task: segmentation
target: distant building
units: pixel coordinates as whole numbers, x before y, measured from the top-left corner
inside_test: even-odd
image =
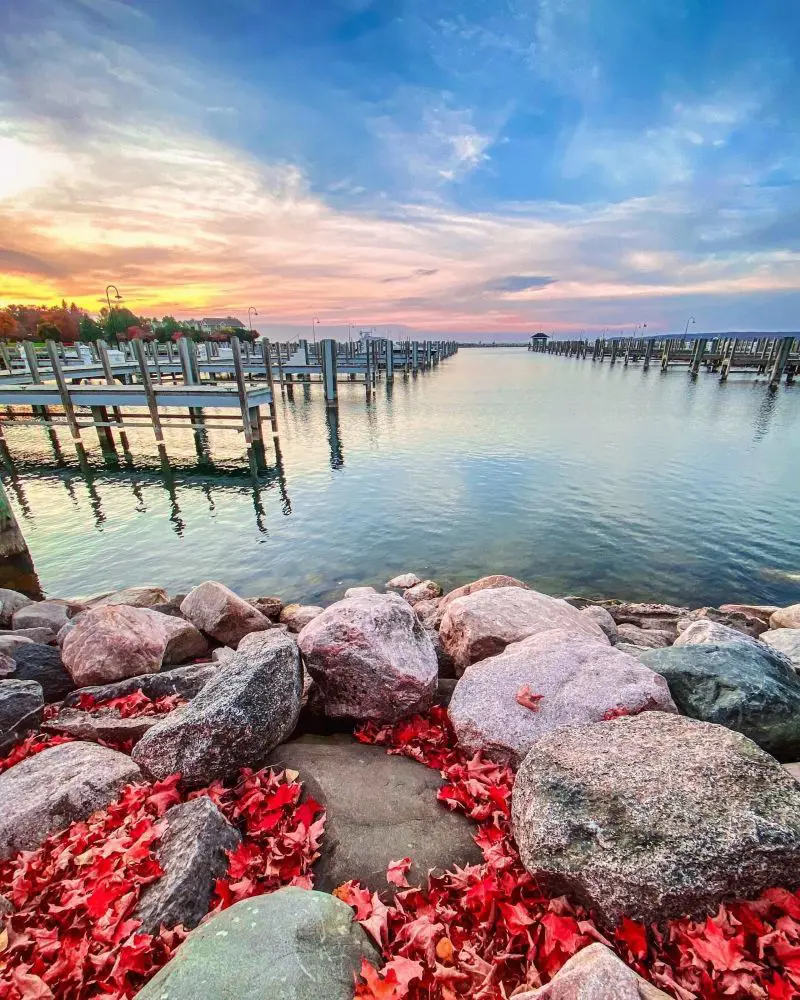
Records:
[[[547,341],[550,337],[548,335],[542,332],[538,332],[532,335],[530,339],[532,343],[539,343]]]
[[[239,319],[231,316],[223,318],[217,318],[211,317],[203,318],[200,323],[200,329],[208,333],[212,333],[224,328],[246,329],[244,325]]]

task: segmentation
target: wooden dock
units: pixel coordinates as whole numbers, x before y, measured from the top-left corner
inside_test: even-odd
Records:
[[[531,340],[527,350],[539,353],[590,360],[601,363],[608,359],[611,364],[641,364],[644,370],[657,363],[664,373],[672,368],[684,367],[695,379],[702,371],[715,374],[724,383],[733,372],[767,377],[770,389],[776,389],[784,377],[787,385],[791,385],[800,372],[800,333],[727,332],[729,333],[656,335],[645,337],[618,337],[572,340]]]

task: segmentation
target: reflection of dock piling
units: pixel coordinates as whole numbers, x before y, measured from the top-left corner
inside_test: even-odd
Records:
[[[601,363],[608,359],[613,366],[621,355],[625,364],[642,362],[643,371],[648,369],[653,355],[659,353],[661,372],[683,366],[694,379],[704,370],[718,375],[721,382],[726,382],[731,374],[742,373],[768,376],[769,388],[776,389],[784,376],[787,385],[792,383],[800,372],[800,333],[778,333],[732,332],[733,333],[657,335],[634,338],[618,337],[596,338],[591,348],[591,361]],[[586,359],[591,345],[588,340],[553,340],[532,338],[528,348],[531,352]]]

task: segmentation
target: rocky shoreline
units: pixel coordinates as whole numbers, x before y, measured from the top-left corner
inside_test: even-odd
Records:
[[[800,996],[800,615],[800,603],[786,608],[734,604],[705,608],[550,597],[506,576],[485,577],[445,594],[435,582],[404,573],[382,588],[355,587],[328,608],[241,597],[214,580],[172,598],[159,586],[137,587],[81,600],[31,599],[0,589],[0,999],[107,996],[188,997],[510,997],[656,996]]]

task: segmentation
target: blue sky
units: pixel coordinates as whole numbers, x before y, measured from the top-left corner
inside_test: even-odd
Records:
[[[108,280],[118,280],[132,308],[149,313],[241,312],[254,303],[266,328],[291,330],[316,315],[331,329],[356,324],[470,332],[622,328],[679,329],[691,313],[703,329],[798,329],[800,300],[800,132],[798,125],[800,10],[789,0],[643,0],[637,4],[608,0],[470,0],[457,4],[418,0],[127,2],[120,0],[6,0],[0,20],[0,301],[67,296],[91,306]]]

